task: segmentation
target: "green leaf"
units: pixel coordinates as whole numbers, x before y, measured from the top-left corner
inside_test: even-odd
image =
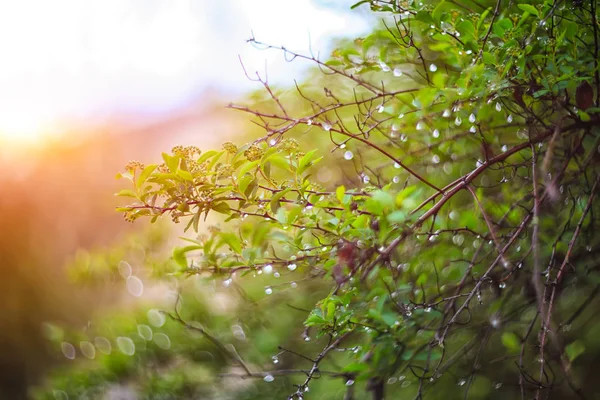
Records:
[[[465,20],[461,22],[456,26],[456,30],[461,34],[461,37],[463,37],[463,41],[465,40],[464,37],[467,37],[474,36],[475,32],[475,28],[472,22],[468,20]]]
[[[484,23],[487,16],[491,11],[491,7],[489,7],[482,13],[477,22],[477,26],[476,27],[478,31],[480,29],[482,24]]]
[[[505,33],[513,28],[513,24],[511,20],[508,18],[504,18],[495,22],[492,28],[492,29],[494,33],[495,34],[500,37],[504,36]]]
[[[288,188],[274,194],[270,202],[270,206],[272,211],[275,213],[279,210],[281,198],[291,190],[292,189]]]
[[[530,14],[534,15],[539,18],[539,11],[533,6],[529,4],[518,4],[518,7],[522,10],[529,13]]]
[[[299,160],[298,164],[297,173],[300,175],[307,169],[322,159],[323,157],[317,158],[319,159],[314,159],[315,154],[317,153],[318,149],[315,149],[307,153]]]
[[[574,41],[577,36],[578,31],[580,26],[576,23],[571,21],[564,21],[563,23],[565,26],[565,37],[569,40]]]
[[[242,176],[243,178],[245,174],[254,168],[258,165],[258,161],[255,161],[251,162],[246,162],[246,164],[242,166],[238,172],[237,176],[238,180],[241,180]]]
[[[368,3],[370,3],[370,0],[362,0],[354,4],[349,8],[354,9],[358,7],[363,4]]]
[[[434,21],[430,13],[424,10],[419,10],[415,16],[415,20],[422,22],[426,24],[430,24],[434,23]]]
[[[342,186],[337,187],[336,192],[336,197],[340,203],[344,204],[344,198],[346,189],[344,185],[340,185]]]
[[[229,246],[235,254],[240,254],[242,251],[242,247],[240,239],[236,234],[230,233],[221,233],[220,235],[220,239],[221,239],[218,246],[225,244]]]
[[[180,158],[177,156],[172,156],[166,153],[162,153],[162,157],[165,162],[165,163],[171,172],[176,173],[178,168],[179,168]]]
[[[579,340],[577,340],[573,342],[566,346],[565,351],[567,355],[570,362],[572,362],[579,356],[585,352],[585,346],[583,342]]]
[[[194,178],[193,177],[190,172],[187,171],[182,169],[178,169],[176,174],[183,179],[187,181],[193,181]]]
[[[387,220],[391,223],[402,223],[406,221],[406,214],[404,211],[400,210],[396,210],[387,216]]]
[[[482,57],[485,64],[490,65],[494,65],[496,64],[496,60],[494,56],[491,53],[487,52],[483,52],[483,56]]]
[[[126,197],[138,198],[138,197],[137,193],[130,189],[123,189],[121,190],[115,194],[115,196]]]
[[[173,251],[173,258],[176,263],[183,268],[188,268],[187,256],[186,255],[188,252],[202,249],[202,247],[198,245],[191,245],[183,247],[176,247]]]
[[[514,333],[512,332],[504,332],[501,337],[502,344],[504,345],[506,349],[513,353],[515,353],[519,352],[521,344],[519,337]]]
[[[138,189],[145,183],[148,178],[157,167],[157,165],[152,164],[147,166],[146,166],[137,178],[136,181],[136,186]]]
[[[366,371],[370,368],[369,367],[367,363],[361,363],[357,362],[355,363],[351,363],[344,366],[343,371],[349,373],[357,373]]]
[[[231,209],[228,204],[224,202],[222,202],[212,205],[211,209],[219,213],[225,214],[228,215],[230,214]]]
[[[443,12],[443,8],[445,5],[445,0],[441,0],[438,4],[434,9],[431,14],[432,19],[438,24],[441,22],[441,17]]]
[[[215,150],[211,150],[202,154],[200,157],[197,161],[198,164],[200,164],[212,157],[218,153],[219,152]]]
[[[586,122],[590,121],[591,118],[589,114],[586,112],[582,110],[578,110],[577,112],[579,117],[581,120],[581,121]]]
[[[238,188],[241,193],[245,193],[248,186],[254,179],[255,178],[251,175],[247,175],[243,177],[242,177],[240,181],[239,180]]]

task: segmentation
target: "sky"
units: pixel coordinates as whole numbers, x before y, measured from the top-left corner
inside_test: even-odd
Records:
[[[0,0],[0,134],[18,139],[57,129],[62,120],[96,118],[106,115],[133,114],[163,114],[184,107],[197,99],[204,89],[211,88],[230,93],[239,94],[258,87],[245,77],[238,58],[240,56],[249,72],[268,69],[270,82],[290,84],[294,78],[301,78],[301,70],[308,66],[285,62],[282,54],[275,51],[261,51],[246,42],[252,31],[258,40],[275,45],[282,45],[299,52],[307,53],[310,45],[314,51],[327,55],[333,37],[360,35],[368,30],[368,24],[360,13],[348,11],[352,1],[342,0],[20,0]]]

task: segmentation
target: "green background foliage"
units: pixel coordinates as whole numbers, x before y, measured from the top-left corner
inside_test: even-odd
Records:
[[[227,141],[218,151],[179,146],[164,154],[162,165],[129,164],[120,176],[131,183],[119,193],[131,202],[119,209],[130,222],[146,216],[153,222],[164,216],[199,234],[175,248],[166,266],[156,269],[177,279],[179,291],[163,327],[173,347],[161,349],[136,337],[142,349],[133,359],[114,353],[89,364],[99,372],[68,380],[61,371],[51,384],[71,394],[99,384],[88,379],[120,381],[128,377],[146,398],[377,398],[474,398],[588,398],[597,392],[589,378],[598,357],[598,241],[594,234],[599,205],[595,199],[599,178],[599,101],[597,4],[593,2],[498,2],[416,2],[360,1],[355,7],[370,6],[384,21],[369,36],[341,43],[327,60],[251,41],[278,52],[317,64],[309,79],[290,88],[275,88],[258,75],[265,90],[249,96],[247,103],[230,107],[250,114],[263,131],[247,133],[254,140],[242,146]],[[137,335],[129,319],[105,335]],[[223,295],[232,306],[220,314],[206,305]],[[206,227],[206,218],[221,215],[219,224]]]

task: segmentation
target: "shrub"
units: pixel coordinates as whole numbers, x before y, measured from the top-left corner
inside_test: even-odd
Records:
[[[584,397],[595,389],[587,379],[588,367],[598,356],[597,324],[592,317],[598,308],[598,239],[594,236],[598,210],[600,92],[597,5],[595,1],[477,2],[359,1],[383,16],[383,25],[366,37],[342,44],[327,61],[250,40],[292,58],[305,58],[319,67],[313,78],[289,91],[276,90],[258,73],[255,78],[265,86],[265,95],[248,104],[230,107],[249,113],[266,132],[248,145],[224,144],[222,150],[202,151],[195,146],[174,148],[161,165],[130,164],[123,175],[134,185],[120,192],[134,201],[121,209],[127,220],[168,216],[196,232],[209,213],[225,215],[224,229],[213,229],[172,253],[182,275],[206,275],[228,286],[247,285],[246,275],[270,275],[263,296],[275,296],[287,289],[316,280],[329,289],[315,299],[304,323],[306,339],[320,338],[321,351],[308,355],[281,349],[306,366],[295,370],[261,370],[244,364],[244,357],[211,337],[215,345],[241,368],[240,377],[257,377],[269,382],[281,375],[293,375],[295,386],[289,398],[302,399],[318,377],[327,376],[344,380],[347,400],[354,397],[358,383],[380,400],[388,390],[403,390],[420,398],[449,398],[433,388],[451,386],[456,397],[489,398],[494,390],[506,397]],[[344,357],[328,363],[333,354],[342,352]],[[171,317],[187,325],[175,309]]]

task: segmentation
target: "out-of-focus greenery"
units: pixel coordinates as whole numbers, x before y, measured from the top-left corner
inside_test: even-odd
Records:
[[[600,290],[597,259],[600,244],[594,234],[598,215],[600,95],[598,11],[596,1],[552,2],[410,2],[360,1],[384,17],[384,25],[368,36],[341,44],[326,62],[279,47],[288,58],[304,58],[319,65],[312,79],[291,89],[278,90],[259,77],[267,90],[232,108],[250,113],[266,131],[254,142],[240,146],[227,141],[220,151],[182,145],[163,155],[163,165],[129,164],[121,175],[132,183],[118,194],[134,200],[120,209],[129,221],[148,216],[153,222],[166,215],[199,234],[174,249],[171,264],[164,270],[182,290],[166,311],[170,321],[163,326],[172,346],[159,358],[155,346],[135,336],[144,314],[105,334],[112,338],[127,335],[143,348],[132,357],[108,356],[120,370],[99,374],[132,386],[144,398],[375,398],[588,398],[598,392],[589,377],[600,354],[597,294]],[[76,394],[75,381],[55,379],[49,385]],[[221,227],[203,228],[206,216],[223,214]],[[193,358],[197,351],[211,354],[210,360]]]

